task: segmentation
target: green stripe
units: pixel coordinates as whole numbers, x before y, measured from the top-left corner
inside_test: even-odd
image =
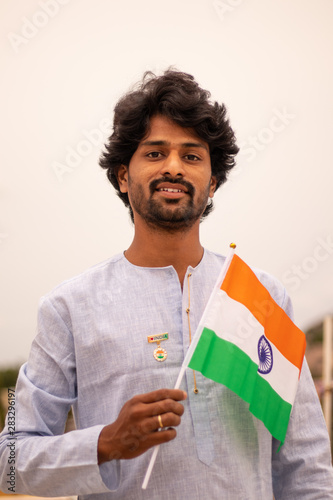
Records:
[[[189,363],[189,367],[200,372],[206,377],[224,385],[234,392],[250,405],[249,409],[253,415],[262,421],[271,434],[283,444],[287,430],[292,405],[282,399],[266,380],[257,373],[258,366],[251,358],[235,345],[217,336],[214,331],[204,328],[196,348]]]

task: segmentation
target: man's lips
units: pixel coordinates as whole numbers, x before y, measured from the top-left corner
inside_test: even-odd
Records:
[[[168,178],[155,179],[155,180],[151,182],[150,186],[150,191],[152,195],[155,191],[162,193],[166,196],[179,196],[188,195],[193,198],[194,192],[194,188],[191,183],[184,180],[179,179],[175,180]]]
[[[188,192],[186,188],[183,186],[179,184],[175,184],[163,183],[161,184],[160,184],[156,187],[156,191],[170,193],[186,193]]]

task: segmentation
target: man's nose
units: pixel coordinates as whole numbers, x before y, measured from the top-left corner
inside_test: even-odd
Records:
[[[163,175],[168,175],[173,177],[180,176],[184,176],[185,171],[184,170],[184,166],[182,161],[177,152],[174,152],[169,154],[163,163],[162,169],[161,172]]]

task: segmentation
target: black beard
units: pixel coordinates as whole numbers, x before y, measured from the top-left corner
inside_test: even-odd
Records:
[[[149,184],[150,198],[145,204],[143,201],[143,194],[142,189],[138,188],[137,196],[132,197],[132,204],[134,209],[151,227],[163,229],[171,233],[182,230],[183,231],[191,228],[198,219],[200,219],[207,205],[209,190],[208,185],[206,196],[199,201],[199,205],[195,207],[193,199],[194,199],[195,189],[192,185],[184,180],[164,177],[153,181]],[[167,182],[171,184],[178,184],[182,185],[186,188],[188,200],[184,205],[184,200],[176,199],[165,199],[163,207],[154,197],[157,186],[163,182]],[[164,204],[175,205],[182,203],[178,208],[173,207],[169,209]]]

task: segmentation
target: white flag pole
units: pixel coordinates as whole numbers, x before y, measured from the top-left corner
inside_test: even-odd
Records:
[[[186,369],[189,362],[192,356],[199,339],[203,330],[206,317],[208,311],[215,295],[215,293],[220,287],[224,279],[229,267],[235,252],[236,244],[232,243],[231,242],[229,251],[220,272],[208,301],[205,308],[200,321],[197,328],[194,336],[186,354],[181,368],[174,388],[177,389],[179,388]],[[142,486],[142,489],[146,489],[154,466],[159,449],[160,445],[156,445],[154,449]]]

